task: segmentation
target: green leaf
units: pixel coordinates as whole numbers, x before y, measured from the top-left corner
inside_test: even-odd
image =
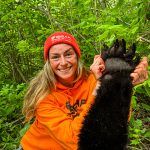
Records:
[[[29,45],[27,41],[26,40],[22,40],[20,41],[19,41],[16,47],[19,51],[21,53],[27,53],[28,48],[29,50]]]
[[[138,119],[135,121],[135,124],[137,128],[142,127],[143,123],[142,124],[142,120]]]
[[[137,97],[136,96],[132,96],[132,102],[131,100],[132,105],[132,108],[136,108],[137,104]]]
[[[98,40],[103,40],[108,36],[109,32],[107,31],[104,32],[104,33],[98,36]]]
[[[139,140],[134,139],[136,140],[131,140],[131,144],[135,145],[139,144]]]
[[[138,30],[138,26],[135,26],[131,31],[132,34],[135,34]]]
[[[144,135],[144,137],[150,138],[150,131],[147,131]]]
[[[150,85],[149,81],[150,83],[150,78],[148,83],[147,81],[148,84],[144,84],[146,85],[144,87],[149,97],[150,97],[150,87],[149,83]]]
[[[21,137],[25,134],[28,129],[29,129],[30,125],[29,123],[26,123],[24,127],[19,131]]]
[[[150,111],[150,105],[149,105],[142,103],[141,104],[142,106],[145,110]]]

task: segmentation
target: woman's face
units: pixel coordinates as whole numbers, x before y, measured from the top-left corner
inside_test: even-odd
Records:
[[[49,51],[49,58],[52,69],[55,74],[58,81],[65,85],[71,85],[73,80],[75,80],[76,76],[76,72],[78,64],[77,55],[74,50],[72,46],[67,44],[59,44],[52,46]]]

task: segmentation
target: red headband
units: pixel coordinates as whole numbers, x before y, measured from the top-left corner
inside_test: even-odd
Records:
[[[56,32],[54,33],[47,38],[44,45],[44,59],[46,60],[48,59],[48,55],[50,48],[54,45],[62,43],[68,44],[72,46],[79,57],[81,56],[80,52],[80,48],[79,48],[78,44],[75,39],[72,35],[66,32]]]

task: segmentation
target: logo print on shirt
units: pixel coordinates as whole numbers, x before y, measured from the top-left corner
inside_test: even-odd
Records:
[[[72,117],[73,119],[77,116],[79,116],[78,108],[82,106],[84,103],[85,105],[86,100],[84,99],[80,100],[82,101],[77,100],[75,104],[71,105],[69,99],[66,103],[66,107],[70,112],[69,111],[68,116]]]

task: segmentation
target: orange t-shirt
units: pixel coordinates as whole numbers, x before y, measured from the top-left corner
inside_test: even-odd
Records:
[[[69,88],[64,86],[59,83],[56,84],[56,90],[55,90],[50,94],[43,99],[37,107],[36,112],[35,114],[36,118],[34,122],[26,133],[23,137],[21,141],[21,144],[24,150],[76,150],[77,148],[78,135],[81,127],[82,126],[82,122],[86,113],[94,99],[94,95],[92,95],[92,93],[96,85],[96,80],[93,74],[90,74],[88,78],[86,79],[83,78],[78,81],[72,88]]]

